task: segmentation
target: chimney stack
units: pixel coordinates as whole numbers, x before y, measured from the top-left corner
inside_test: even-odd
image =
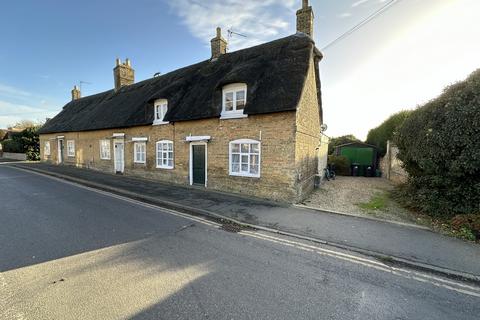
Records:
[[[220,57],[222,55],[226,53],[227,47],[227,42],[222,36],[220,27],[217,27],[216,32],[216,37],[211,40],[212,59],[216,59]]]
[[[116,65],[114,69],[113,70],[114,76],[115,90],[117,90],[124,86],[130,85],[134,83],[134,70],[131,66],[131,61],[127,58],[124,63],[118,58],[116,60]]]
[[[75,85],[73,89],[71,90],[72,100],[73,101],[81,98],[81,92],[78,86]]]
[[[314,16],[313,11],[311,6],[309,6],[308,0],[303,0],[302,8],[298,10],[296,14],[297,16],[297,32],[302,32],[308,35],[313,38],[313,26]]]

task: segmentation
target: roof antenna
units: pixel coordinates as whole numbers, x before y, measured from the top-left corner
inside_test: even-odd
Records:
[[[247,38],[247,36],[237,32],[233,31],[233,30],[232,26],[231,28],[227,30],[228,35],[227,38],[227,49],[228,51],[228,46],[230,43],[231,38],[235,35],[235,36],[239,36],[242,37]]]
[[[92,84],[92,83],[84,81],[79,81],[79,88],[81,93],[82,91],[82,84]]]

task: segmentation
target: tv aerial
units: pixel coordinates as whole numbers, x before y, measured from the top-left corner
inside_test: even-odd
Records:
[[[230,44],[230,39],[234,36],[238,36],[240,37],[247,38],[247,36],[243,34],[233,31],[233,29],[232,27],[227,30],[227,49],[228,47],[229,42]]]
[[[81,93],[82,91],[82,85],[85,84],[89,85],[92,84],[92,83],[84,81],[79,81],[79,88]]]

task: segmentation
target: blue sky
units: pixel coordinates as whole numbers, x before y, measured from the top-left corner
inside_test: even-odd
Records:
[[[41,120],[55,115],[70,98],[71,87],[81,81],[90,82],[82,87],[83,95],[89,95],[113,88],[112,70],[116,57],[131,59],[136,72],[136,82],[148,78],[158,71],[163,73],[210,58],[209,40],[214,36],[216,25],[247,35],[247,38],[235,36],[229,39],[231,51],[272,40],[295,32],[295,12],[301,5],[301,0],[166,0],[108,1],[25,0],[3,2],[0,18],[0,128],[22,119]],[[325,121],[329,126],[327,133],[332,136],[353,133],[364,139],[369,129],[375,126],[391,113],[406,108],[412,108],[438,95],[444,86],[464,78],[479,66],[480,44],[475,40],[480,38],[480,23],[474,12],[480,12],[479,0],[400,0],[386,12],[358,31],[324,51],[325,58],[321,63]],[[315,40],[320,49],[390,0],[312,0],[315,16]]]

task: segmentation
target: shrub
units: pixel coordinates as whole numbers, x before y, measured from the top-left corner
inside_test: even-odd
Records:
[[[335,164],[335,171],[336,175],[342,175],[347,176],[351,175],[350,168],[350,160],[347,158],[343,156],[339,156],[329,155],[328,158],[328,164],[331,165]]]
[[[14,139],[8,139],[1,142],[3,152],[16,153],[23,153],[24,151],[23,145],[22,144],[20,140]]]
[[[392,140],[396,133],[399,128],[408,117],[412,111],[401,111],[391,116],[386,120],[379,126],[369,131],[367,136],[366,143],[377,146],[378,150],[379,156],[382,157],[386,154],[387,142],[388,140]]]
[[[471,233],[476,240],[480,239],[480,214],[471,214],[467,215],[457,215],[451,220],[451,224],[454,229],[462,233]]]
[[[395,141],[399,149],[398,158],[403,161],[404,167],[409,174],[408,189],[412,202],[421,210],[433,216],[451,217],[457,214],[479,213],[480,199],[480,69],[464,81],[448,87],[440,97],[413,111],[400,127]]]
[[[26,154],[27,160],[35,161],[40,160],[40,153],[39,138],[38,131],[39,127],[30,127],[22,131],[21,140]]]
[[[38,131],[39,127],[31,127],[25,129],[19,133],[12,135],[12,139],[8,139],[1,142],[2,144],[2,149],[4,152],[19,153],[25,153],[28,160],[40,160],[40,153],[39,138]]]

